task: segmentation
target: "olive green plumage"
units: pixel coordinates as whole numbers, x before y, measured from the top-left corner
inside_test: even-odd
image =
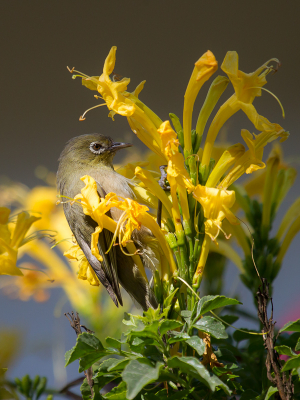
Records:
[[[92,218],[84,214],[80,205],[75,203],[65,202],[63,206],[65,215],[71,229],[78,243],[102,284],[103,284],[116,305],[123,305],[119,282],[124,288],[141,306],[145,310],[151,307],[157,307],[157,302],[151,289],[133,261],[131,257],[124,255],[118,246],[113,246],[109,252],[105,255],[112,238],[112,233],[104,229],[99,236],[98,246],[99,252],[103,258],[103,262],[98,261],[91,253],[91,235],[94,231],[97,224]],[[127,179],[115,172],[112,163],[115,152],[121,149],[132,145],[124,143],[116,143],[109,137],[99,134],[88,134],[73,138],[68,142],[59,159],[59,166],[57,174],[57,188],[61,195],[73,199],[85,185],[80,179],[84,174],[93,177],[97,183],[99,196],[104,197],[108,192],[113,192],[124,198],[135,198]],[[137,247],[146,253],[147,245],[142,243],[152,233],[143,228],[140,232],[135,232],[134,237]],[[113,219],[118,220],[121,214],[120,210],[113,208],[110,213]],[[146,259],[142,257],[144,264]]]

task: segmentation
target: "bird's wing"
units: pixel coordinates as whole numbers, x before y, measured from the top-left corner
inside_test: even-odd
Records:
[[[122,297],[120,302],[120,299],[116,295],[115,291],[111,283],[105,273],[103,269],[103,265],[92,253],[89,244],[85,240],[83,236],[79,230],[75,230],[74,233],[76,240],[86,257],[89,263],[95,272],[98,278],[104,287],[105,287],[116,306],[118,307],[118,299],[122,306]]]
[[[123,303],[120,289],[118,276],[117,269],[117,263],[116,248],[112,245],[110,251],[106,253],[113,239],[113,233],[105,229],[99,234],[98,247],[99,252],[103,259],[102,267],[106,276],[109,280],[116,295],[120,304],[123,305]],[[104,198],[106,194],[104,190],[97,180],[97,187],[98,193],[100,197]],[[111,217],[110,211],[106,214]]]

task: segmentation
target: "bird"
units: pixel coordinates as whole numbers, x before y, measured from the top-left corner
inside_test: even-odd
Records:
[[[117,307],[123,304],[119,283],[141,307],[145,311],[150,308],[157,308],[158,304],[155,296],[149,284],[134,263],[133,258],[124,254],[118,246],[112,246],[110,251],[106,254],[112,239],[112,233],[105,229],[100,233],[98,243],[98,250],[104,261],[100,262],[91,252],[91,235],[98,224],[89,216],[84,214],[81,206],[75,202],[63,201],[63,207],[65,216],[72,232],[78,244],[95,273]],[[113,158],[118,150],[133,146],[129,143],[114,142],[112,138],[98,133],[93,133],[75,137],[68,141],[59,158],[59,165],[57,173],[57,189],[61,196],[73,199],[80,192],[85,184],[79,179],[85,175],[89,175],[96,181],[98,194],[103,198],[107,193],[112,192],[123,198],[135,199],[129,180],[116,172],[113,166]],[[151,231],[142,226],[140,231],[134,231],[132,237],[137,248],[141,250],[141,258],[144,266],[150,267],[148,260],[155,261],[155,255],[146,242],[152,235]],[[120,218],[122,211],[116,208],[112,208],[109,213],[116,222]]]

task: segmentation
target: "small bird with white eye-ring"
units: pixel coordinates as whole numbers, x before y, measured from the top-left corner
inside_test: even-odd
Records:
[[[106,254],[112,238],[112,233],[104,229],[99,236],[98,246],[99,252],[103,259],[103,263],[91,254],[91,235],[94,231],[97,224],[91,217],[84,214],[80,205],[75,203],[63,202],[64,213],[77,242],[100,281],[105,287],[115,304],[123,304],[119,283],[145,311],[150,307],[157,308],[157,301],[148,283],[134,263],[132,258],[124,254],[118,246],[113,246],[110,251]],[[85,185],[80,179],[83,175],[88,175],[95,179],[100,197],[104,197],[107,193],[112,192],[121,197],[134,199],[134,195],[127,179],[114,171],[112,162],[115,154],[120,149],[132,146],[131,144],[115,142],[109,137],[96,133],[75,137],[68,142],[59,159],[59,166],[57,174],[57,187],[61,196],[73,199]],[[132,236],[137,248],[141,250],[143,264],[147,266],[147,260],[149,256],[143,257],[147,252],[151,254],[152,262],[154,255],[146,243],[151,233],[147,228],[143,227],[140,231],[135,231]],[[110,212],[113,219],[117,221],[122,212],[113,207]]]

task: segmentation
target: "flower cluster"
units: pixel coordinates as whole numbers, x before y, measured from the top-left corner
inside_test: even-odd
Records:
[[[223,225],[226,219],[232,226],[239,226],[239,221],[234,212],[236,193],[232,185],[243,175],[265,168],[265,164],[262,160],[265,146],[276,139],[285,140],[289,134],[280,125],[271,122],[257,112],[253,104],[256,97],[261,95],[265,85],[267,75],[277,69],[278,59],[271,59],[249,75],[239,70],[238,54],[233,51],[227,53],[221,67],[228,77],[218,76],[212,83],[199,114],[195,130],[192,130],[192,119],[195,100],[201,88],[218,69],[218,64],[212,52],[208,51],[196,62],[184,96],[184,102],[182,124],[177,116],[170,114],[171,121],[163,121],[138,98],[144,86],[145,80],[131,93],[126,90],[131,80],[124,77],[120,81],[114,71],[116,59],[116,48],[114,45],[106,58],[101,76],[89,76],[76,71],[84,86],[99,93],[95,97],[104,101],[110,111],[109,115],[113,120],[116,114],[127,117],[129,125],[140,140],[156,155],[157,161],[161,166],[166,163],[164,181],[158,172],[146,168],[146,164],[130,165],[123,167],[119,172],[130,178],[134,177],[133,188],[137,200],[121,199],[111,192],[103,200],[97,194],[96,185],[91,178],[86,176],[81,179],[87,184],[75,201],[80,200],[85,214],[90,215],[98,224],[91,241],[93,254],[100,259],[96,244],[99,233],[104,227],[114,233],[114,243],[127,248],[129,255],[139,256],[131,239],[132,233],[143,225],[150,229],[159,243],[165,260],[164,269],[160,269],[161,279],[171,282],[179,277],[196,290],[199,288],[210,249],[218,247],[220,252],[227,248],[222,240],[219,245],[217,239],[221,231],[226,239],[230,237],[230,232],[225,231]],[[215,141],[220,130],[228,119],[239,110],[243,111],[259,132],[258,134],[242,129],[241,135],[249,150],[239,143],[228,147],[217,159],[213,159]],[[207,122],[230,81],[235,92],[220,106],[208,127]],[[112,207],[116,207],[124,212],[117,223],[105,214]],[[161,208],[161,214],[158,225],[148,209],[136,202],[148,205],[153,210]],[[201,145],[203,134],[207,132],[203,145]]]

